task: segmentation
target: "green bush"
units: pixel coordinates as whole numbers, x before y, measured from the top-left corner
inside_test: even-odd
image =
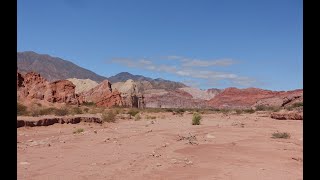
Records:
[[[19,103],[17,103],[17,115],[25,115],[29,112],[27,112],[27,107]]]
[[[128,113],[129,114],[132,116],[134,116],[139,113],[139,110],[135,109],[130,109]]]
[[[115,120],[116,116],[116,113],[112,111],[108,111],[110,112],[104,112],[102,115],[102,120],[105,122],[113,122],[114,123],[116,119]]]
[[[141,119],[141,116],[138,114],[137,114],[133,117],[135,117],[135,121],[137,121]]]
[[[200,125],[200,121],[202,118],[202,116],[198,113],[194,113],[193,116],[192,121],[192,125]]]

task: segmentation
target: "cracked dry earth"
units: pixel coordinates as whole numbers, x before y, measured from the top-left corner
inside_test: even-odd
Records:
[[[119,120],[115,123],[105,123],[101,125],[94,123],[64,124],[55,124],[50,126],[30,127],[22,127],[17,129],[17,170],[18,179],[23,180],[75,179],[80,180],[106,179],[125,180],[130,179],[145,180],[154,179],[187,179],[212,180],[217,179],[258,180],[297,180],[302,179],[303,152],[302,129],[303,122],[298,120],[276,120],[264,115],[254,114],[229,115],[217,114],[204,114],[200,126],[191,125],[192,114],[186,113],[182,116],[165,113],[147,113],[158,117],[153,120],[140,119],[140,121],[128,120]],[[287,139],[276,139],[270,138],[275,131],[291,133],[291,137]],[[73,134],[77,128],[83,128],[84,132]]]

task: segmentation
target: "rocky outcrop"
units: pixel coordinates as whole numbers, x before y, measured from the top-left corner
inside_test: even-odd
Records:
[[[303,101],[303,90],[301,89],[290,91],[274,91],[266,90],[255,88],[240,89],[236,88],[227,88],[210,100],[208,101],[208,105],[215,108],[254,108],[261,105],[264,106],[281,107],[285,107],[290,106],[295,103]]]
[[[294,111],[292,112],[277,112],[271,113],[270,117],[274,119],[283,120],[303,120],[303,112],[300,112]]]
[[[20,117],[18,117],[17,122],[17,128],[27,126],[31,127],[38,126],[47,126],[52,125],[56,123],[64,124],[65,123],[70,124],[68,123],[74,124],[82,122],[87,122],[102,123],[102,121],[100,118],[96,117],[47,117],[37,118],[37,120],[27,120]]]
[[[286,92],[284,91],[278,92],[275,96],[268,98],[264,98],[260,100],[259,100],[252,106],[255,107],[260,106],[264,106],[283,107],[287,107],[292,105],[295,103],[303,102],[303,90],[301,89],[297,89],[299,90],[287,91]]]
[[[71,82],[67,80],[61,80],[50,83],[39,74],[34,72],[30,72],[24,75],[17,73],[17,92],[18,100],[44,100],[52,103],[56,103],[79,104],[75,93],[75,85]]]
[[[46,100],[53,103],[57,102],[60,103],[74,104],[78,104],[78,101],[75,92],[75,85],[71,82],[67,80],[59,80],[51,83],[49,83],[49,87],[47,91],[46,92]]]
[[[264,98],[273,97],[278,92],[269,91],[271,90],[266,90],[255,88],[240,89],[236,88],[227,88],[210,100],[208,101],[208,105],[215,108],[249,108],[255,103],[259,100]]]
[[[100,84],[86,92],[80,93],[79,98],[80,103],[87,102],[93,102],[97,104],[97,106],[111,107],[114,106],[122,106],[123,102],[122,104],[121,94],[117,91],[112,92],[111,83],[107,80],[102,81]]]
[[[120,82],[112,84],[112,89],[115,90],[119,91],[121,93],[122,101],[122,106],[127,107],[145,108],[144,96],[139,89],[137,83],[130,79],[125,82]]]
[[[76,85],[75,90],[76,93],[78,94],[89,90],[93,88],[99,84],[97,82],[90,79],[82,79],[72,78],[68,78],[70,79],[66,79],[70,81],[75,85]]]

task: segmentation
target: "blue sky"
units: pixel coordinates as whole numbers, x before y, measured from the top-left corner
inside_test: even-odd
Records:
[[[107,77],[123,72],[183,82],[189,85],[204,89],[234,87],[242,88],[255,87],[273,90],[289,90],[303,87],[302,8],[302,0],[171,0],[56,0],[52,1],[34,0],[18,0],[17,39],[18,52],[25,51],[34,51],[41,54],[46,54],[68,60],[80,66]]]

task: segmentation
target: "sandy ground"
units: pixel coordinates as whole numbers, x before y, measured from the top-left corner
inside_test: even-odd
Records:
[[[71,179],[82,180],[105,179],[135,179],[139,180],[148,179],[186,179],[213,180],[217,179],[236,180],[302,180],[303,152],[303,134],[302,130],[303,122],[296,120],[276,120],[257,114],[226,115],[220,114],[204,114],[201,125],[197,126],[191,125],[192,114],[174,115],[167,113],[147,113],[158,118],[149,120],[143,118],[139,121],[129,120],[120,120],[115,123],[105,123],[101,125],[93,123],[65,124],[56,124],[45,127],[23,127],[17,129],[17,156],[18,180],[25,180],[61,180]],[[270,138],[275,131],[291,133],[291,139],[276,139]],[[73,134],[74,129],[83,128],[83,133]]]

